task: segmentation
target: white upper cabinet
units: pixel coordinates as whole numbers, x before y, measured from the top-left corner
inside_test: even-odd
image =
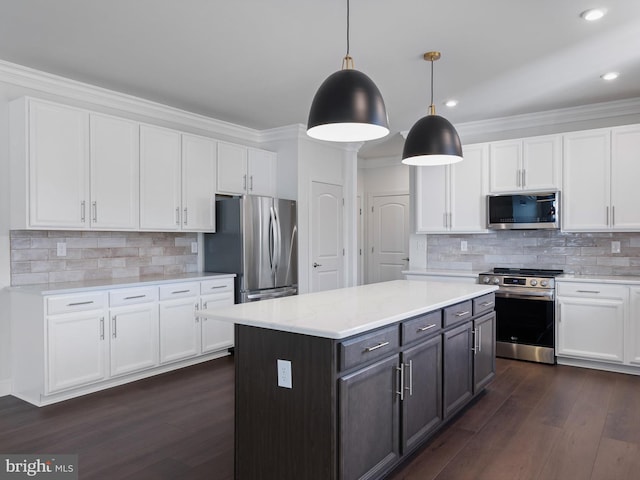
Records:
[[[90,224],[92,228],[109,229],[122,229],[133,230],[138,228],[139,220],[139,125],[135,122],[111,116],[90,114],[90,170],[91,174],[90,197]]]
[[[215,232],[215,202],[217,155],[217,142],[208,138],[191,135],[182,134],[182,230]]]
[[[167,231],[180,230],[181,222],[181,140],[180,133],[174,130],[147,125],[140,125],[140,228],[144,230]]]
[[[486,192],[486,160],[488,152],[488,144],[463,145],[463,161],[452,165],[440,166],[415,167],[415,209],[416,233],[444,233],[457,232],[474,233],[486,231],[486,220],[485,216],[486,204],[485,196]]]
[[[82,110],[27,98],[22,98],[11,103],[11,171],[12,209],[11,228],[58,228],[81,229],[89,226],[88,202],[89,198],[89,118],[88,113]]]
[[[268,151],[231,144],[218,142],[218,151],[217,188],[218,193],[233,194],[246,194],[272,196],[276,195],[275,182],[276,154]]]
[[[640,231],[640,187],[638,183],[640,179],[640,124],[631,126],[612,128],[611,183],[611,206],[610,225],[613,230],[632,231]]]
[[[492,142],[490,146],[489,161],[489,189],[491,193],[511,192],[521,190],[530,191],[555,190],[560,187],[561,157],[561,135],[556,135],[543,136],[497,142]]]

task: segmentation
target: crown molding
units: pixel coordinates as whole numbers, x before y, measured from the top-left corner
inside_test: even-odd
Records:
[[[400,156],[388,156],[386,157],[374,157],[363,159],[358,157],[358,168],[364,168],[362,169],[373,168],[392,167],[401,166],[407,168],[411,168],[407,165],[402,163]]]
[[[337,142],[329,142],[312,138],[306,134],[307,129],[305,125],[301,124],[294,124],[289,126],[277,127],[259,132],[259,138],[261,143],[265,143],[283,141],[305,141],[342,151],[353,152],[357,153],[364,144],[364,142],[345,143]]]
[[[260,142],[260,131],[179,109],[141,98],[81,82],[5,61],[0,59],[0,82],[53,95],[66,97],[75,100],[124,111],[129,113],[152,117],[154,119],[170,122],[205,131],[215,135],[232,137],[252,142]]]

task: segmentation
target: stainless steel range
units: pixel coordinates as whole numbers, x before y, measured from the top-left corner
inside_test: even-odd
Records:
[[[479,283],[496,285],[500,288],[495,292],[496,302],[496,355],[501,357],[555,364],[555,276],[562,274],[563,270],[522,269],[512,268],[494,268],[492,272],[479,274]]]

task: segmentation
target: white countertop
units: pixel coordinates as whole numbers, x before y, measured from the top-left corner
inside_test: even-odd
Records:
[[[556,277],[556,282],[574,282],[610,284],[625,284],[630,285],[640,284],[640,276],[630,275],[619,275],[621,276],[613,275],[609,276],[597,275],[585,275],[563,274]]]
[[[207,280],[213,277],[220,278],[234,278],[236,274],[201,272],[195,273],[169,275],[153,275],[141,277],[136,277],[113,279],[106,279],[70,282],[64,282],[7,287],[8,291],[42,295],[63,294],[90,291],[138,286],[162,284],[177,282]]]
[[[478,271],[470,270],[446,270],[438,269],[418,268],[413,269],[403,270],[401,273],[405,275],[413,275],[436,276],[458,277],[469,278],[477,278],[479,274],[485,271],[476,270]]]
[[[341,339],[482,295],[497,290],[495,286],[461,283],[424,281],[397,280],[373,284],[241,304],[208,311],[200,311],[198,316],[245,325],[335,339]]]

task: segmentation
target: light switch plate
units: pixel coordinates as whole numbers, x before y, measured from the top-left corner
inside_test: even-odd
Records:
[[[57,242],[57,255],[58,257],[67,255],[66,243],[64,242]]]
[[[278,386],[291,389],[292,388],[291,361],[278,359],[277,362],[277,368]]]
[[[612,241],[611,244],[611,253],[619,253],[621,252],[620,248],[620,241]]]
[[[467,251],[468,246],[467,241],[463,240],[462,240],[460,244],[460,247],[461,251]]]

